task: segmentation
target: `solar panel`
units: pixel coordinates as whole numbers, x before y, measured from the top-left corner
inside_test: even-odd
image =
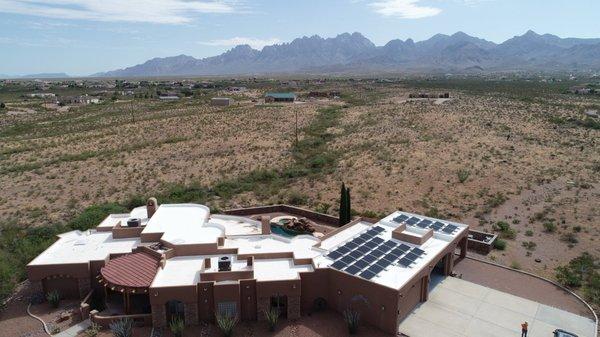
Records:
[[[399,264],[402,266],[406,267],[410,266],[413,262],[413,261],[405,257],[399,260]]]
[[[421,221],[421,223],[427,226],[429,226],[432,222],[431,220],[425,219]]]
[[[361,237],[364,237],[368,239],[372,238],[372,237],[377,234],[373,231],[370,230],[366,232],[361,235]]]
[[[411,247],[405,244],[400,244],[399,248],[403,250],[404,251],[408,251],[410,248]]]
[[[358,244],[351,242],[346,243],[343,247],[345,247],[349,249],[350,250],[354,249],[359,246],[358,245]]]
[[[384,231],[384,228],[380,226],[376,226],[372,228],[376,231],[378,232],[376,233],[380,233]]]
[[[373,237],[370,235],[366,235],[368,234],[365,233],[361,234],[358,238],[363,240],[366,241],[370,240]]]
[[[412,217],[405,221],[405,222],[410,225],[413,225],[420,221],[420,218],[414,217]]]
[[[378,237],[375,237],[371,239],[370,242],[373,242],[377,244],[380,244],[384,242],[384,240]]]
[[[425,252],[425,251],[419,248],[416,248],[416,247],[412,249],[412,253],[414,253],[420,256],[421,254],[422,256]]]
[[[376,257],[372,255],[366,255],[362,257],[362,260],[370,264],[371,263],[375,261],[376,259],[377,261],[377,257]]]
[[[369,252],[370,250],[371,249],[367,247],[363,245],[364,246],[361,246],[357,248],[356,247],[356,251],[358,251],[364,254],[365,253]]]
[[[363,243],[367,241],[359,237],[356,238],[355,238],[350,242],[357,244],[357,245],[361,245]]]
[[[405,253],[408,250],[405,250],[400,247],[394,249],[390,252],[397,255],[398,256],[399,256]]]
[[[370,266],[367,270],[373,272],[375,274],[377,274],[384,269],[384,268],[380,266],[375,264],[375,265]]]
[[[334,268],[340,270],[346,266],[346,264],[341,261],[337,261],[330,265]]]
[[[394,222],[401,223],[407,219],[408,219],[408,216],[403,214],[398,216],[393,219]]]
[[[382,245],[382,246],[377,247],[373,252],[374,253],[381,256],[382,255],[386,254],[392,249],[388,247]]]
[[[353,265],[353,266],[348,267],[345,271],[353,275],[357,274],[361,269]]]
[[[395,262],[397,260],[398,256],[392,253],[389,253],[384,256],[383,257],[383,258],[391,263]]]
[[[376,274],[369,270],[365,270],[359,275],[362,277],[368,280],[372,279]]]
[[[389,266],[393,262],[384,259],[380,259],[382,260],[377,261],[375,265],[378,266],[385,268]]]
[[[351,252],[350,252],[348,256],[353,257],[351,258],[357,259],[363,256],[365,254],[361,252],[360,252],[356,250]]]
[[[367,267],[369,263],[368,263],[362,259],[357,261],[352,265],[361,269],[361,270]]]
[[[347,247],[344,246],[340,246],[342,247],[339,247],[335,250],[333,251],[338,253],[342,255],[343,255],[349,252],[351,249]]]
[[[343,257],[338,261],[341,261],[345,263],[346,264],[348,264],[354,261],[356,259],[348,255],[347,255]]]
[[[392,249],[396,247],[397,245],[396,243],[390,240],[389,240],[385,242],[384,241],[383,245],[388,247],[392,248]]]
[[[386,255],[391,256],[392,256],[396,259],[401,256],[404,252],[403,252],[399,250],[395,249],[393,250]]]
[[[327,256],[328,257],[335,260],[336,259],[342,256],[342,253],[335,251],[328,253]]]
[[[406,258],[410,260],[415,261],[418,257],[419,259],[419,256],[411,252],[409,252],[409,254],[408,252],[404,258]]]
[[[367,247],[371,249],[372,249],[378,246],[378,244],[372,241],[369,241],[365,243],[364,242],[363,246]]]
[[[421,222],[416,223],[416,227],[417,226],[421,228],[427,228],[428,226],[429,225],[425,223],[425,219],[424,221],[419,221]]]
[[[454,225],[449,225],[445,227],[441,230],[445,233],[452,234],[458,227]]]
[[[439,231],[444,225],[444,224],[438,221],[437,221],[430,225],[432,226],[429,226],[435,230],[435,231]]]

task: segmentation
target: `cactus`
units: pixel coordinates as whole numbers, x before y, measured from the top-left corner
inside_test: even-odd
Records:
[[[276,324],[277,324],[280,313],[278,308],[270,308],[270,309],[264,311],[269,327],[269,331],[274,331],[275,329]]]
[[[175,337],[182,337],[185,326],[184,321],[179,317],[173,317],[169,325],[171,331]]]
[[[358,330],[359,323],[360,319],[360,313],[357,311],[350,309],[346,309],[343,313],[344,319],[346,323],[348,328],[349,334],[355,334]]]
[[[232,335],[234,329],[237,322],[238,321],[236,316],[226,315],[217,314],[216,317],[216,322],[218,327],[221,331],[225,337],[228,337]]]
[[[133,321],[129,319],[121,319],[123,320],[116,321],[110,324],[109,326],[112,333],[114,337],[132,337]]]
[[[53,308],[58,308],[60,303],[60,294],[56,291],[52,291],[46,294],[46,296],[47,301],[48,301]]]

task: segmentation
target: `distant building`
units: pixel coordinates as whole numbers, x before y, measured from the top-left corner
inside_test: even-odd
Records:
[[[57,96],[53,93],[33,93],[28,95],[28,96],[34,98],[48,98]]]
[[[583,95],[592,93],[592,89],[586,86],[574,86],[569,89],[569,90],[571,93]]]
[[[229,87],[228,86],[227,91],[232,92],[244,92],[248,89],[245,87]]]
[[[233,99],[225,97],[215,97],[211,99],[211,105],[214,106],[230,106],[234,101]]]
[[[297,96],[293,93],[267,93],[265,96],[265,103],[278,102],[294,102]]]
[[[161,100],[172,101],[181,99],[177,96],[172,95],[168,96],[159,96],[159,99]]]

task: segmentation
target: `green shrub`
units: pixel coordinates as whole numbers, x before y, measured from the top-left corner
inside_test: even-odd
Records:
[[[349,334],[356,334],[358,330],[360,319],[360,313],[354,310],[349,308],[349,309],[344,310],[343,314],[344,318],[345,323],[346,322]]]
[[[464,169],[459,169],[457,173],[458,179],[460,183],[464,183],[468,178],[470,176],[470,172],[468,170]]]
[[[556,278],[559,283],[563,285],[568,287],[577,288],[582,285],[582,280],[580,276],[567,266],[560,266],[555,269],[556,273]]]
[[[570,244],[575,244],[579,242],[577,237],[575,233],[569,232],[571,233],[566,233],[561,236],[561,240]]]
[[[110,324],[109,327],[113,335],[113,337],[131,337],[132,335],[133,326],[133,322],[131,319],[127,318],[117,321],[116,321]]]
[[[516,231],[509,226],[511,225],[504,221],[499,221],[495,224],[494,224],[493,228],[500,233],[500,237],[504,238],[505,239],[514,239],[516,236]]]
[[[101,329],[101,327],[97,324],[92,322],[90,326],[85,331],[86,336],[91,337],[96,337],[99,333]]]
[[[179,317],[172,317],[170,324],[169,322],[169,327],[171,331],[175,337],[181,337],[185,328],[184,321]]]
[[[527,230],[525,233],[525,235],[529,237],[533,236],[533,234],[534,234],[532,230]]]
[[[507,245],[506,241],[499,238],[497,238],[494,242],[493,246],[494,246],[495,249],[501,250],[505,250]]]
[[[545,231],[549,233],[553,233],[556,232],[557,227],[555,223],[551,222],[545,222],[543,225]]]
[[[227,337],[231,336],[236,325],[238,321],[237,317],[236,316],[226,315],[217,314],[216,317],[216,324],[217,326],[221,331],[225,337]]]
[[[54,308],[58,308],[60,304],[60,295],[58,291],[52,291],[46,294],[46,298],[50,305]]]
[[[531,241],[526,241],[522,242],[522,245],[526,250],[531,251],[535,250],[535,249],[537,245],[535,242]]]
[[[274,307],[267,310],[265,310],[265,314],[269,327],[269,331],[274,331],[280,315],[279,309]]]

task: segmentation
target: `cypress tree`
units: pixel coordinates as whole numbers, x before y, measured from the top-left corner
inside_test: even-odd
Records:
[[[345,224],[346,214],[346,205],[347,207],[346,196],[347,198],[345,185],[343,182],[341,188],[340,192],[340,196],[339,217],[339,225],[342,226]]]
[[[352,217],[351,212],[351,205],[350,188],[346,188],[346,195],[345,199],[346,205],[345,209],[346,211],[346,223],[348,223],[350,222]]]

